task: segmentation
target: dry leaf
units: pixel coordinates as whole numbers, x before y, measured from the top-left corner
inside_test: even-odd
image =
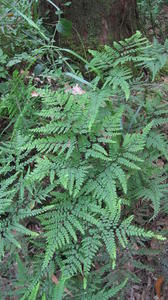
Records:
[[[163,168],[164,166],[164,161],[162,159],[158,159],[156,163],[158,164],[156,165],[160,168]]]
[[[84,89],[83,91],[81,87],[80,89],[80,87],[77,83],[72,89],[72,94],[75,95],[80,95],[85,93]]]
[[[57,278],[53,273],[51,280],[52,278],[52,282],[56,284],[58,284],[58,282],[59,282]]]
[[[20,74],[24,74],[25,72],[22,68],[20,71]]]
[[[36,91],[32,91],[31,94],[32,97],[38,97],[39,95],[40,94]]]
[[[164,277],[162,276],[161,276],[156,280],[155,284],[155,288],[156,294],[160,300],[161,294],[161,289],[164,281]]]
[[[81,95],[85,93],[85,92],[77,83],[76,85],[72,87],[68,86],[66,86],[65,91],[65,92],[69,92],[74,95]]]
[[[167,84],[168,84],[168,77],[164,77],[164,83]]]

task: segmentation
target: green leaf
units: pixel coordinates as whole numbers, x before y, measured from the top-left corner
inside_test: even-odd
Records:
[[[61,34],[67,37],[71,36],[72,32],[72,22],[66,19],[62,18],[58,21],[58,22],[56,26],[57,31]]]
[[[39,292],[40,283],[38,283],[34,288],[31,293],[28,299],[29,300],[36,300],[37,298],[38,290]]]
[[[53,294],[52,300],[62,300],[63,298],[64,291],[65,285],[65,281],[66,281],[65,279],[61,279],[57,285],[55,286]]]

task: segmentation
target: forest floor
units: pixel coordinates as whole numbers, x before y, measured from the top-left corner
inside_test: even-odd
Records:
[[[156,240],[152,240],[149,244],[149,248],[153,250],[154,256],[146,255],[142,258],[137,256],[137,260],[141,262],[145,265],[152,266],[152,270],[142,269],[137,271],[136,275],[140,278],[141,282],[133,285],[129,289],[125,299],[128,300],[168,300],[168,240],[161,243]],[[160,214],[152,223],[152,227],[150,227],[150,230],[157,231],[161,231],[167,234],[168,230],[168,215]],[[167,92],[164,96],[166,101],[168,98],[168,76],[163,76],[160,83],[165,85]],[[160,168],[164,168],[165,162],[162,158],[158,160],[158,165]],[[141,215],[141,206],[138,206],[136,212],[136,216]],[[165,128],[165,134],[168,139],[168,123]],[[127,265],[129,271],[134,272],[133,266]],[[150,214],[150,212],[146,212],[146,214]],[[154,255],[157,253],[159,255]]]
[[[155,251],[155,250],[163,254],[158,255],[157,259],[145,256],[143,263],[153,265],[153,271],[139,270],[137,275],[141,278],[141,282],[130,287],[130,288],[126,297],[126,300],[168,300],[168,241],[161,244],[157,241],[152,240],[149,246]],[[164,5],[164,6],[158,19],[160,26],[161,31],[167,39],[168,9],[168,5]],[[168,229],[168,216],[159,215],[159,218],[153,223],[152,230],[157,230],[160,228],[167,233]],[[156,29],[155,35],[158,39],[162,39],[160,35],[160,31]],[[148,27],[149,37],[153,35],[153,29]],[[168,76],[166,76],[161,79],[166,84],[168,84]],[[164,162],[161,160],[159,162],[164,168]],[[168,125],[165,131],[168,136]],[[168,99],[168,93],[167,96]]]

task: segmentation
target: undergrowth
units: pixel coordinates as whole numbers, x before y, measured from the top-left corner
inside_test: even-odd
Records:
[[[168,55],[168,41],[162,45],[155,39],[153,44],[138,31],[132,37],[105,47],[101,51],[89,50],[92,60],[86,61],[73,51],[56,47],[51,36],[46,32],[38,18],[36,22],[32,20],[28,6],[14,8],[3,0],[3,16],[24,22],[16,27],[15,32],[18,36],[10,50],[3,44],[0,50],[0,91],[1,95],[0,110],[1,119],[0,172],[1,181],[0,192],[0,219],[1,299],[57,299],[124,299],[129,284],[140,280],[136,274],[127,267],[131,264],[133,269],[152,270],[152,266],[144,264],[135,255],[144,255],[146,249],[150,256],[149,241],[155,239],[162,242],[165,238],[162,232],[152,230],[152,222],[161,215],[167,215],[168,208],[166,199],[167,185],[167,120],[168,106],[166,101],[167,85],[158,82],[155,78],[167,63]],[[70,62],[67,54],[75,55],[85,66],[87,70],[83,76]],[[140,218],[136,211],[140,202],[143,213]],[[5,32],[0,24],[2,37],[6,38]],[[36,28],[35,36],[31,39],[31,34]],[[20,54],[16,49],[22,45]]]

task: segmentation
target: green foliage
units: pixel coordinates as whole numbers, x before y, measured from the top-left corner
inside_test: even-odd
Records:
[[[29,151],[23,152],[21,149],[26,141],[19,133],[15,140],[9,144],[1,143],[0,150],[0,159],[1,169],[0,173],[1,177],[0,202],[0,213],[1,217],[0,226],[0,234],[1,244],[0,255],[2,259],[6,250],[10,245],[11,242],[15,247],[21,248],[20,239],[20,235],[26,235],[34,237],[38,236],[38,233],[32,231],[25,227],[22,223],[22,219],[26,218],[27,216],[31,217],[43,212],[51,208],[50,207],[34,210],[32,210],[34,201],[32,189],[26,180],[26,176],[29,171],[29,166],[34,162],[35,156],[30,155]],[[36,191],[34,195],[36,194],[36,201],[40,203],[42,195],[40,197],[40,191]],[[39,194],[39,200],[37,199]]]
[[[13,133],[14,136],[16,132],[21,131],[25,133],[29,126],[29,123],[32,123],[36,119],[32,114],[32,118],[30,121],[29,117],[34,108],[37,103],[37,99],[35,100],[32,95],[34,88],[31,83],[27,84],[24,81],[22,76],[16,71],[14,73],[13,71],[13,76],[12,80],[8,83],[6,91],[3,94],[1,98],[0,109],[0,113],[1,117],[6,118],[4,117],[9,118],[10,122],[10,125],[14,124]],[[5,133],[8,128],[8,125],[1,133]]]
[[[161,8],[164,2],[167,2],[164,0],[158,0],[150,1],[138,0],[137,3],[138,1],[139,10],[140,8],[140,13],[142,13],[143,17],[148,17],[149,19],[151,15],[151,13],[154,19],[152,20],[155,20],[158,15]]]
[[[120,42],[114,42],[113,47],[105,46],[102,52],[94,51],[92,50],[88,51],[92,54],[93,58],[91,61],[91,65],[95,67],[101,72],[99,79],[103,78],[104,83],[103,87],[105,88],[107,85],[113,87],[114,91],[121,89],[125,94],[127,100],[128,100],[130,93],[129,80],[133,78],[134,72],[133,63],[135,67],[139,64],[143,65],[147,59],[148,61],[150,57],[145,57],[144,50],[151,46],[150,45],[147,39],[143,37],[141,33],[137,31],[137,33],[130,38],[126,39]]]
[[[6,79],[4,78],[6,78],[8,73],[7,72],[5,68],[5,65],[7,60],[7,56],[3,53],[2,49],[0,49],[0,78]]]
[[[126,202],[128,189],[132,186],[130,182],[134,182],[133,187],[134,195],[150,200],[154,203],[155,215],[159,212],[159,202],[163,195],[155,193],[150,180],[151,195],[147,189],[140,191],[139,180],[135,181],[143,165],[142,153],[147,142],[148,147],[154,147],[154,143],[150,143],[149,137],[153,122],[149,123],[143,130],[143,133],[124,133],[121,121],[123,114],[123,109],[114,110],[111,100],[99,89],[95,92],[89,92],[83,95],[72,95],[58,90],[54,92],[45,88],[37,90],[41,101],[41,106],[35,117],[40,121],[38,127],[32,122],[28,134],[24,139],[20,134],[15,136],[12,143],[8,142],[2,144],[1,173],[3,177],[2,200],[1,208],[2,216],[6,213],[11,214],[10,220],[14,219],[7,228],[8,233],[4,232],[6,217],[2,223],[1,230],[5,247],[9,241],[17,247],[21,247],[18,241],[12,235],[10,231],[14,230],[21,234],[26,235],[30,234],[37,235],[19,223],[24,219],[35,215],[42,229],[41,238],[46,242],[43,246],[45,253],[41,269],[42,275],[46,270],[57,252],[56,268],[60,269],[63,279],[69,279],[80,274],[83,278],[86,286],[88,276],[91,270],[96,255],[105,247],[113,270],[116,265],[118,247],[126,248],[130,240],[134,237],[145,239],[155,238],[162,239],[160,235],[145,230],[132,224],[134,216],[122,217],[122,209]],[[93,112],[93,103],[100,98],[98,107]],[[114,292],[105,292],[104,297],[110,297]],[[39,204],[41,209],[30,209]],[[3,199],[8,195],[8,202]],[[153,184],[156,189],[156,180]],[[136,193],[136,187],[140,194]],[[6,251],[2,248],[2,254]],[[36,245],[37,249],[42,246]],[[47,198],[47,203],[43,202]]]
[[[153,81],[156,75],[167,62],[167,42],[162,46],[155,40],[153,45],[139,32],[126,40],[114,43],[112,47],[106,45],[102,51],[89,51],[93,57],[90,62],[86,62],[93,79],[91,83],[75,74],[68,60],[57,46],[47,44],[50,37],[38,18],[32,19],[30,6],[24,0],[15,6],[3,1],[3,11],[6,17],[13,8],[11,19],[16,21],[21,18],[21,22],[18,26],[10,28],[16,32],[16,39],[9,54],[5,45],[0,53],[1,77],[7,84],[6,89],[1,92],[0,114],[3,121],[1,133],[2,140],[0,144],[0,174],[1,178],[0,195],[0,254],[2,270],[2,277],[6,278],[6,272],[10,280],[10,285],[4,293],[3,297],[11,296],[23,300],[68,299],[72,297],[85,300],[116,299],[117,295],[122,296],[128,283],[138,282],[139,278],[124,267],[130,260],[135,269],[152,270],[149,266],[135,258],[135,244],[139,247],[149,239],[165,240],[161,233],[153,232],[150,226],[152,220],[162,212],[167,213],[166,193],[167,191],[166,160],[168,156],[165,128],[167,121],[167,104],[162,101],[165,92],[159,94],[158,88]],[[75,94],[71,88],[63,89],[65,81],[55,87],[54,78],[65,79],[61,72],[71,70],[72,81],[79,78],[80,83],[88,85]],[[148,205],[148,214],[145,223],[137,217],[135,207],[140,199],[145,210]],[[22,75],[17,71],[10,71],[21,63],[26,63],[26,69]],[[143,69],[149,74],[149,81],[144,82],[145,74],[139,76]],[[27,32],[29,36],[25,47],[21,40]],[[12,55],[21,43],[24,50]],[[64,31],[59,22],[56,30]],[[31,71],[41,80],[36,82]],[[12,269],[12,275],[8,274],[9,264]],[[35,37],[30,37],[35,30]],[[47,63],[45,59],[46,53],[48,57]],[[76,59],[81,57],[76,53]],[[158,161],[162,162],[161,168]]]
[[[154,38],[152,47],[151,49],[147,49],[146,53],[149,55],[152,55],[153,60],[147,62],[147,66],[150,70],[151,71],[153,76],[152,75],[152,80],[154,80],[156,76],[157,73],[165,66],[168,61],[168,40],[167,38],[164,44],[165,45],[161,45],[156,38]]]
[[[0,27],[1,47],[3,47],[4,52],[9,55],[13,54],[16,52],[28,51],[32,48],[35,49],[41,44],[42,46],[43,40],[38,35],[38,34],[34,28],[30,22],[34,22],[31,19],[32,6],[34,1],[30,1],[30,3],[24,0],[20,1],[16,1],[10,2],[5,0],[1,0],[1,4],[0,13],[1,11]],[[35,29],[39,28],[41,25],[41,20],[38,20]],[[25,15],[25,18],[20,17]]]
[[[167,33],[164,29],[164,25],[166,25],[166,23],[164,24],[165,21],[163,17],[163,10],[166,8],[163,6],[167,4],[167,0],[146,0],[148,1],[141,0],[137,0],[137,5],[139,14],[139,18],[141,27],[143,30],[147,35],[151,35],[151,30],[152,32],[152,36],[158,36],[162,38],[163,40],[166,36],[167,38]]]
[[[140,73],[142,73],[142,67],[147,68],[151,71],[153,80],[158,72],[161,70],[168,60],[167,43],[167,39],[163,47],[155,38],[153,44],[150,43],[147,38],[143,37],[141,33],[138,30],[132,37],[128,38],[123,41],[118,42],[114,42],[112,47],[105,45],[104,49],[100,52],[93,50],[89,50],[89,52],[93,57],[90,63],[90,66],[95,68],[100,72],[96,80],[96,84],[100,81],[104,86],[101,88],[112,87],[115,93],[119,93],[120,89],[124,93],[127,100],[129,99],[130,95],[130,87],[134,84],[135,78],[140,77]]]

